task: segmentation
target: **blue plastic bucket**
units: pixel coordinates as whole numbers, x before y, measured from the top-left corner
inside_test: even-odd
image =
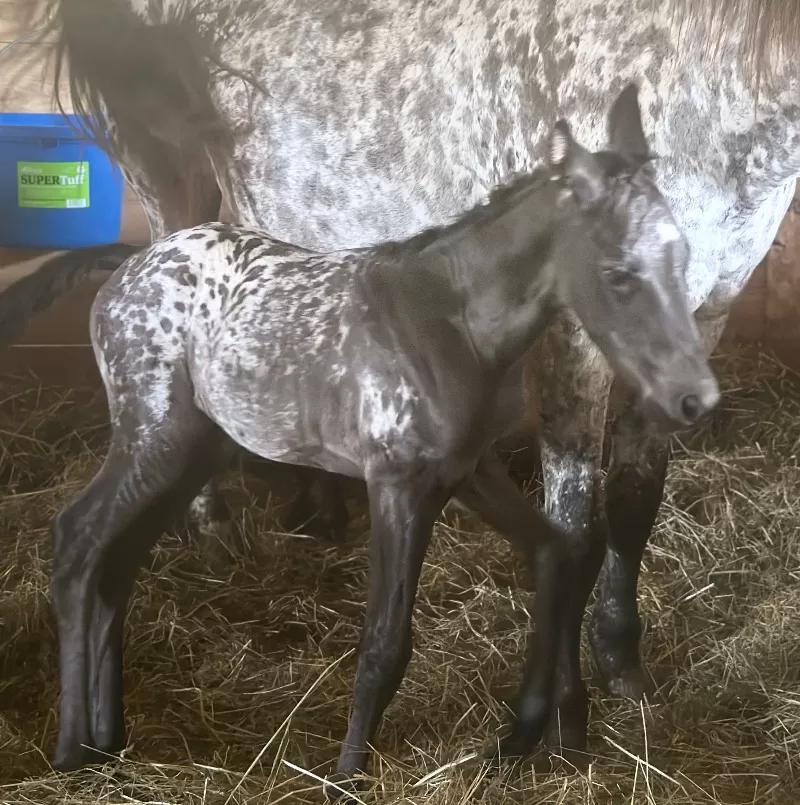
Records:
[[[124,182],[120,169],[101,149],[80,132],[72,128],[62,114],[0,113],[0,247],[69,249],[116,243],[120,234]],[[79,124],[78,116],[69,116],[75,124]]]

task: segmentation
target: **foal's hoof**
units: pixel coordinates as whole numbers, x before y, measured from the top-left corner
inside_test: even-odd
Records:
[[[485,747],[483,754],[483,758],[496,773],[502,769],[512,769],[519,766],[522,762],[533,757],[539,747],[539,741],[531,739],[513,728],[510,733],[504,737],[494,740]]]
[[[343,801],[352,800],[354,796],[365,787],[364,780],[341,772],[335,772],[327,777],[324,787],[324,794],[327,799],[332,802],[341,800]]]
[[[51,764],[54,769],[61,772],[73,772],[91,766],[105,765],[118,759],[115,754],[103,752],[85,745],[73,743],[66,747],[58,747],[54,754]]]
[[[569,775],[579,772],[585,772],[590,765],[591,757],[587,750],[587,732],[585,722],[581,725],[563,725],[550,729],[542,756],[535,765],[538,774],[557,773],[563,775]]]
[[[638,705],[645,697],[652,698],[654,691],[654,686],[649,676],[642,666],[637,662],[629,663],[626,668],[620,663],[603,660],[600,654],[594,653],[595,676],[598,686],[610,695],[630,700]]]
[[[575,736],[563,732],[557,741],[549,745],[535,740],[524,732],[513,729],[507,736],[488,745],[484,753],[484,758],[496,772],[503,770],[513,771],[528,765],[532,766],[535,773],[541,775],[558,773],[563,774],[570,774],[587,769],[591,758],[586,751],[586,741],[585,732],[578,730]]]
[[[599,687],[609,694],[638,703],[646,696],[651,697],[654,691],[654,687],[649,676],[640,663],[637,642],[629,636],[633,629],[630,625],[627,630],[611,629],[601,616],[595,616],[587,628],[596,681]],[[628,634],[627,638],[619,636]]]
[[[585,751],[575,750],[563,747],[557,751],[539,743],[532,751],[526,751],[513,743],[507,745],[501,740],[499,747],[496,742],[487,746],[483,757],[495,773],[520,771],[527,766],[531,767],[536,775],[548,775],[555,774],[570,775],[587,769],[591,758]]]

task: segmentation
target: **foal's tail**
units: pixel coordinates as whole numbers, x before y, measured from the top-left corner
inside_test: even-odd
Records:
[[[82,117],[82,128],[120,164],[134,163],[146,176],[160,198],[170,200],[187,177],[211,168],[230,200],[233,133],[213,101],[210,88],[213,75],[221,70],[253,83],[242,74],[219,63],[213,34],[202,30],[191,2],[169,3],[173,10],[151,13],[151,21],[133,11],[132,0],[46,0],[52,17],[45,30],[56,33],[55,98],[59,108],[64,111],[58,84],[66,62],[73,110]]]
[[[116,243],[116,245],[73,250],[59,254],[47,260],[33,273],[19,280],[0,294],[0,344],[7,344],[21,333],[32,316],[44,311],[57,299],[68,292],[93,270],[114,270],[141,248]]]

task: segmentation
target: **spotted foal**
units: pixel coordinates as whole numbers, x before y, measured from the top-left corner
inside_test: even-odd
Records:
[[[508,185],[449,226],[426,231],[409,240],[356,251],[316,254],[242,228],[213,223],[182,231],[155,243],[124,263],[95,297],[91,320],[92,341],[108,396],[113,435],[105,462],[93,481],[55,517],[53,591],[61,651],[61,721],[54,763],[59,769],[73,769],[123,749],[125,742],[122,696],[122,635],[125,610],[138,569],[163,527],[241,447],[269,460],[366,479],[372,530],[368,600],[354,684],[352,712],[336,770],[345,779],[366,768],[368,744],[403,677],[412,649],[411,618],[421,568],[435,520],[453,497],[507,537],[537,571],[536,664],[526,669],[514,723],[501,751],[524,755],[540,741],[550,715],[558,642],[566,625],[563,596],[572,564],[587,547],[570,541],[527,501],[492,454],[493,443],[520,419],[524,359],[551,310],[561,306],[572,309],[611,363],[650,408],[674,427],[716,403],[718,392],[686,301],[683,284],[688,248],[652,178],[634,86],[619,95],[609,114],[610,148],[592,155],[577,143],[563,120],[549,134],[548,164]]]

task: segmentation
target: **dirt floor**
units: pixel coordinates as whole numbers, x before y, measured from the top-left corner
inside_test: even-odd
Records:
[[[534,779],[529,767],[505,779],[490,779],[472,755],[504,725],[502,697],[512,691],[519,674],[531,595],[518,563],[499,539],[475,522],[452,520],[439,526],[423,575],[415,623],[416,652],[401,690],[387,713],[364,802],[455,803],[655,803],[659,805],[797,803],[800,794],[800,378],[765,355],[742,350],[716,360],[727,394],[714,419],[676,449],[657,532],[645,561],[640,597],[646,628],[644,653],[662,687],[644,708],[592,691],[590,743],[596,759],[587,775]],[[50,555],[47,522],[60,505],[89,479],[102,461],[107,432],[104,398],[90,392],[37,389],[23,381],[4,383],[0,397],[0,637],[0,803],[228,804],[322,802],[318,777],[328,772],[345,730],[355,648],[364,608],[367,522],[355,520],[349,545],[328,549],[309,539],[276,533],[276,515],[286,500],[260,482],[231,473],[227,493],[257,555],[209,560],[171,534],[164,537],[147,572],[141,573],[129,622],[125,672],[130,745],[123,762],[71,775],[56,774],[47,765],[57,725],[57,655],[48,590]]]

